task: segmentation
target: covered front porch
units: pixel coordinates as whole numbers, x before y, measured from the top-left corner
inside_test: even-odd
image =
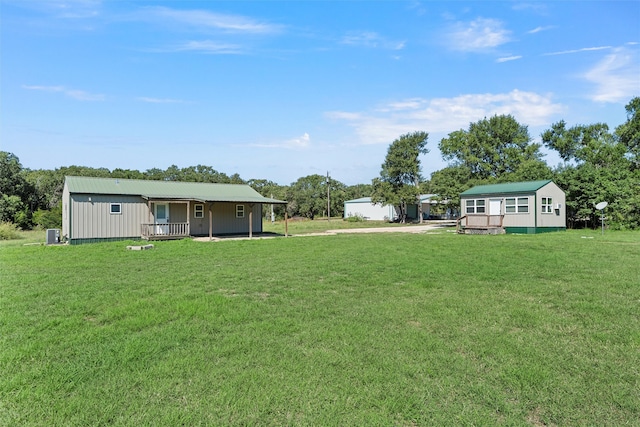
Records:
[[[216,236],[226,236],[230,235],[245,236],[252,238],[255,233],[262,233],[262,203],[236,201],[208,201],[195,199],[185,200],[148,198],[147,202],[148,214],[147,221],[141,224],[141,238],[147,240],[159,240],[180,239],[190,237],[207,237],[211,240]]]

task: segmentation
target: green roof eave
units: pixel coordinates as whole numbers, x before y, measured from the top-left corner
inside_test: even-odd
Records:
[[[536,181],[519,182],[483,185],[475,186],[461,193],[460,196],[473,196],[497,194],[512,194],[533,193],[548,184],[552,182],[552,180],[542,180]]]

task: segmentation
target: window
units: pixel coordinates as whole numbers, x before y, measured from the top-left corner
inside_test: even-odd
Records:
[[[541,198],[541,203],[542,213],[553,213],[553,207],[552,198],[546,197]]]
[[[202,204],[196,204],[194,207],[194,218],[204,218],[204,205]]]
[[[505,201],[505,213],[515,213],[516,211],[516,199],[514,198],[506,198]]]
[[[470,214],[479,213],[477,214],[484,213],[485,213],[485,200],[483,199],[479,199],[473,200],[466,200],[466,213]]]
[[[529,199],[526,197],[522,198],[518,198],[517,201],[517,212],[520,213],[528,213],[529,211],[529,207],[528,205]]]
[[[110,206],[110,213],[113,214],[121,214],[121,204],[119,203],[111,203]]]
[[[505,198],[505,213],[529,213],[529,201],[528,197],[523,197],[519,198]]]
[[[236,205],[236,218],[244,218],[244,205]]]

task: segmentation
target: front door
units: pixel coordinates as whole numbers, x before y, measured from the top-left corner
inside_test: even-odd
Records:
[[[494,215],[501,215],[501,199],[490,199],[489,208],[489,215],[493,216]]]
[[[163,235],[168,234],[169,230],[169,204],[165,203],[155,203],[155,214],[156,234]]]

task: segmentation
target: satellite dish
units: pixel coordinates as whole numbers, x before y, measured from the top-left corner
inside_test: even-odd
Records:
[[[608,206],[608,202],[604,201],[599,203],[594,207],[598,210],[602,210]]]

